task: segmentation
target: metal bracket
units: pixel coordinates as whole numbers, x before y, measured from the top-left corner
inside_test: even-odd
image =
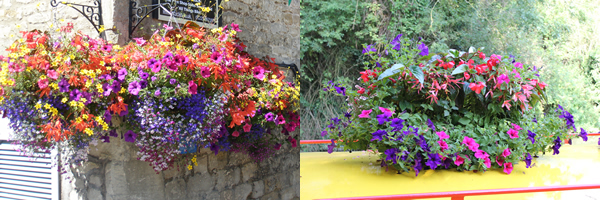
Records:
[[[106,39],[106,37],[104,31],[104,25],[102,17],[102,11],[101,0],[94,0],[94,4],[93,6],[77,4],[75,3],[68,3],[64,1],[58,2],[55,0],[51,0],[50,3],[52,7],[57,7],[59,4],[63,4],[70,7],[74,9],[83,15],[92,25],[99,34],[101,38]]]
[[[132,35],[135,30],[141,23],[144,19],[150,16],[150,14],[156,10],[162,8],[157,4],[143,6],[139,6],[137,5],[138,3],[134,0],[130,0],[129,19],[128,33],[129,39],[132,39]],[[161,4],[164,6],[170,6],[170,4],[166,3]]]

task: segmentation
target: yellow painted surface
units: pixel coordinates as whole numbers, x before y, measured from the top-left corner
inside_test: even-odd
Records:
[[[412,173],[395,174],[398,171],[391,169],[387,171],[379,166],[377,155],[365,151],[326,153],[328,152],[301,153],[300,177],[301,183],[301,199],[335,198],[418,193],[488,189],[559,185],[590,184],[600,183],[600,148],[597,144],[598,139],[590,136],[590,140],[586,144],[576,140],[574,145],[563,145],[558,155],[547,154],[534,159],[535,167],[527,169],[524,162],[515,165],[511,174],[507,175],[499,169],[488,171],[483,173],[465,172],[459,172],[455,170],[425,170],[417,177]],[[573,191],[533,193],[502,195],[493,195],[468,197],[464,199],[600,199],[600,190],[577,190]]]

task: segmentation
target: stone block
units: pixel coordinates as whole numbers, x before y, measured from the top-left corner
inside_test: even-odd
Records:
[[[252,161],[252,160],[247,154],[236,152],[231,152],[229,156],[229,161],[228,166],[238,166]]]
[[[211,176],[207,173],[203,173],[205,174],[196,175],[189,177],[188,181],[187,182],[187,195],[189,199],[193,199],[198,198],[202,194],[208,193],[208,192],[212,191],[215,185],[215,178]]]
[[[220,195],[220,199],[223,200],[235,200],[234,197],[234,191],[230,189],[230,190],[221,191]]]
[[[243,166],[241,170],[242,174],[242,180],[243,182],[247,182],[249,180],[253,177],[254,177],[257,170],[257,166],[256,163],[252,162],[251,162],[244,165]]]
[[[184,199],[186,198],[186,184],[184,180],[180,178],[177,178],[172,181],[165,184],[165,196],[167,200],[171,200]]]
[[[269,193],[270,192],[280,189],[281,189],[281,183],[278,175],[273,175],[268,177],[267,177],[264,179],[265,183],[265,192]]]
[[[235,187],[234,195],[234,199],[247,199],[248,197],[252,191],[252,186],[248,183],[247,183]]]
[[[288,187],[286,188],[285,188],[280,191],[281,199],[284,200],[290,200],[296,197],[296,192],[294,187]]]
[[[261,200],[277,200],[281,199],[278,192],[271,192],[261,197]]]
[[[99,176],[97,175],[91,175],[89,180],[89,184],[94,185],[92,186],[100,187],[102,186],[102,182]]]
[[[98,189],[92,188],[88,188],[87,193],[87,200],[103,200],[103,197],[100,190]]]
[[[204,174],[208,172],[208,157],[207,155],[203,155],[201,156],[197,156],[197,160],[198,166],[194,166],[194,173]],[[211,155],[214,156],[214,154]]]
[[[252,187],[253,185],[252,189],[251,198],[258,198],[264,195],[264,181],[260,180],[258,181],[253,182]]]
[[[208,171],[212,173],[214,173],[219,170],[224,168],[227,165],[229,152],[219,152],[216,156],[213,154],[209,154],[208,157]]]

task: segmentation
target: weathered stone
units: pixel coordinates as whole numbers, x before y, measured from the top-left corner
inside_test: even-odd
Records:
[[[163,176],[164,179],[168,179],[181,176],[182,173],[180,168],[179,170],[176,168],[172,168],[168,170],[166,170],[162,172]]]
[[[87,200],[103,200],[103,197],[100,190],[99,189],[89,188],[88,187],[87,194]]]
[[[186,198],[186,185],[184,180],[180,178],[177,178],[172,181],[165,184],[165,196],[167,200],[171,200],[184,199]]]
[[[198,166],[194,166],[194,173],[204,174],[208,172],[208,159],[206,155],[202,155],[204,156],[197,156],[197,162]]]
[[[289,200],[293,199],[296,195],[296,193],[295,188],[291,187],[286,188],[282,189],[280,193],[281,193],[281,199],[284,200]]]
[[[294,171],[293,171],[291,179],[291,183],[289,184],[295,185],[299,185],[300,181],[300,171],[299,169]]]
[[[279,194],[278,192],[273,192],[269,193],[261,197],[261,200],[278,200],[280,199]]]
[[[202,194],[212,191],[215,185],[215,178],[211,176],[207,173],[203,173],[205,174],[196,175],[189,177],[187,184],[187,193],[188,198],[192,199],[197,198]]]
[[[277,175],[272,175],[274,176],[270,176],[264,179],[265,183],[265,192],[271,192],[277,189],[280,189],[282,184],[281,184],[279,179]]]
[[[164,185],[162,176],[155,173],[153,169],[145,162],[134,160],[136,161],[118,162],[111,162],[107,164],[106,173],[106,189],[107,193],[106,198],[109,199],[164,199],[164,189],[162,189]]]
[[[234,195],[234,199],[247,199],[249,195],[252,191],[252,186],[248,183],[247,183],[235,187]]]
[[[90,176],[89,181],[90,184],[95,186],[100,187],[102,184],[102,182],[99,176],[95,175],[91,175],[93,176]]]
[[[238,166],[246,163],[251,161],[251,159],[247,154],[235,152],[231,152],[229,156],[229,161],[228,166]]]
[[[220,193],[218,192],[212,192],[208,194],[207,194],[205,199],[220,199],[221,197]]]
[[[221,200],[234,200],[234,194],[233,190],[229,189],[231,190],[226,190],[221,192],[220,197]]]
[[[251,185],[253,185],[252,189],[251,198],[258,198],[264,195],[264,181],[260,180],[261,181],[256,181]]]
[[[242,168],[241,173],[242,171],[242,181],[246,182],[247,181],[253,177],[254,177],[255,173],[257,169],[257,167],[256,163],[252,162],[245,164]]]
[[[222,169],[227,165],[228,159],[228,155],[230,155],[226,152],[221,152],[215,156],[212,153],[212,155],[208,157],[208,171],[212,173],[216,172],[216,170]]]

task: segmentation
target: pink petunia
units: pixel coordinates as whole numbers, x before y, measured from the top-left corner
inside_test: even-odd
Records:
[[[475,140],[466,136],[464,136],[464,139],[462,143],[468,146],[469,149],[475,152],[478,150],[479,144],[475,142]]]
[[[490,161],[489,157],[486,157],[484,160],[484,164],[485,164],[487,168],[491,168],[491,159]]]
[[[206,67],[207,66],[202,66],[201,69],[201,74],[203,78],[208,78],[212,75],[211,74],[210,68]]]
[[[280,114],[279,116],[278,114],[277,120],[279,125],[285,124],[286,122],[284,117],[282,117],[284,116]]]
[[[520,78],[520,74],[517,70],[516,72],[516,69],[512,69],[514,70],[511,72],[515,74],[515,78],[519,78],[520,80],[521,76]]]
[[[237,131],[234,131],[232,134],[232,136],[237,137],[241,134]]]
[[[387,108],[379,107],[380,111],[387,116],[391,116],[394,112]]]
[[[233,30],[238,31],[236,32],[240,32],[243,31],[239,29],[239,25],[238,24],[232,23],[231,25]]]
[[[513,129],[511,129],[507,132],[510,136],[510,138],[519,138],[519,132]]]
[[[502,156],[504,157],[508,157],[511,153],[510,149],[508,148],[507,148],[502,152]]]
[[[503,166],[504,162],[504,160],[498,158],[498,156],[496,156],[496,161],[499,166]]]
[[[40,89],[44,89],[44,88],[48,87],[49,83],[48,79],[41,79],[39,80],[38,81],[38,85]]]
[[[503,170],[506,174],[510,174],[512,172],[513,168],[513,167],[512,163],[508,162],[507,162],[505,163],[504,164],[504,170]]]
[[[448,148],[448,146],[446,142],[442,140],[438,141],[438,143],[440,146],[442,150],[447,150]]]
[[[463,164],[465,160],[459,155],[457,155],[455,162],[454,160],[455,165],[459,166],[459,165]]]
[[[222,33],[218,38],[220,41],[225,42],[228,38],[228,34],[226,33]]]
[[[251,125],[248,123],[246,123],[243,127],[244,132],[250,132],[252,125]]]
[[[265,70],[261,66],[257,66],[253,68],[253,76],[258,79],[261,80],[263,80],[265,76],[264,75]]]
[[[436,133],[440,139],[441,140],[445,139],[449,139],[449,136],[443,131],[439,132],[436,132]]]
[[[370,118],[370,114],[372,111],[372,109],[368,109],[370,110],[363,110],[359,116],[359,118]]]
[[[190,80],[189,83],[188,92],[193,95],[193,94],[197,94],[197,84],[192,80]]]
[[[58,78],[58,73],[54,70],[48,70],[47,72],[47,76],[55,80]]]
[[[484,159],[489,157],[489,153],[488,155],[485,151],[479,150],[477,150],[475,154],[475,157],[480,159]]]
[[[512,125],[514,130],[515,129],[517,131],[519,131],[523,129],[518,125],[513,123]]]

